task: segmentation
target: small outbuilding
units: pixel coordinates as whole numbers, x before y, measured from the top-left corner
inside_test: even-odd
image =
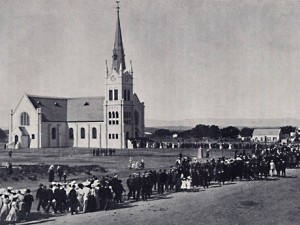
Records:
[[[266,128],[268,129],[256,128],[258,129],[254,129],[253,133],[252,138],[251,140],[255,142],[267,142],[272,143],[279,142],[282,138],[282,133],[280,128]]]

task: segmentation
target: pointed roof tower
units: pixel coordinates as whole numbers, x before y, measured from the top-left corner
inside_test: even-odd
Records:
[[[120,7],[119,6],[119,1],[115,1],[117,2],[117,8],[116,6],[117,12],[117,19],[115,37],[114,46],[112,60],[112,70],[119,72],[120,66],[121,64],[124,71],[126,68],[125,61],[125,57],[123,43],[122,38],[120,21],[119,12]]]

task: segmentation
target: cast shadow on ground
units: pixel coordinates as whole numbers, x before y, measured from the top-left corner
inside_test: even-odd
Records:
[[[222,185],[217,184],[213,184],[209,186],[209,190],[211,188],[215,188],[222,187]]]
[[[153,195],[152,197],[147,199],[148,200],[144,202],[155,201],[163,199],[169,199],[174,198],[172,196],[168,195]]]
[[[284,178],[299,178],[296,176],[284,176],[286,177],[281,177]]]
[[[267,177],[269,178],[265,179],[265,181],[276,181],[281,180],[279,178],[275,177]]]
[[[136,202],[133,201],[128,201],[121,203],[122,204],[113,203],[110,210],[124,209],[128,208],[132,208],[138,206],[137,204],[132,204]]]
[[[237,183],[235,182],[227,182],[223,185],[227,186],[228,185],[233,185]]]
[[[55,215],[47,213],[35,212],[31,212],[25,220],[20,223],[24,225],[41,224],[47,222],[54,221],[54,217],[57,217],[57,215]]]

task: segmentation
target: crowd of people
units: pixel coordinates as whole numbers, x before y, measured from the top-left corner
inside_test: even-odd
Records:
[[[114,149],[108,148],[110,149],[104,148],[96,148],[92,150],[92,155],[95,156],[115,156],[116,154],[116,150]]]
[[[29,189],[14,190],[11,186],[6,188],[1,188],[0,191],[0,224],[4,223],[2,222],[16,223],[17,221],[21,221],[25,219],[30,213],[32,205],[32,203],[34,200],[33,196],[31,194],[31,190]]]
[[[58,166],[56,169],[60,182],[55,182],[54,177],[55,169],[53,165],[49,167],[49,185],[40,184],[37,190],[35,198],[37,202],[37,211],[43,210],[46,213],[59,213],[61,214],[69,212],[73,215],[80,212],[93,212],[101,210],[109,210],[113,204],[121,204],[124,200],[137,201],[146,201],[153,196],[154,193],[159,196],[165,193],[196,190],[199,187],[207,188],[212,185],[220,185],[238,180],[246,180],[244,181],[267,179],[274,176],[281,177],[286,177],[286,168],[293,168],[297,167],[300,159],[300,146],[275,146],[271,148],[256,148],[248,155],[244,151],[239,154],[236,152],[235,156],[231,158],[222,157],[217,159],[211,158],[203,161],[199,161],[195,158],[184,157],[180,154],[175,163],[167,169],[163,169],[143,171],[135,171],[126,179],[127,193],[121,179],[115,174],[112,178],[108,175],[99,179],[95,176],[83,182],[76,181],[68,182],[66,180],[62,181],[63,173],[62,167]],[[24,220],[31,210],[31,205],[34,200],[29,190],[14,190],[10,187],[6,189],[0,189],[0,217],[1,221],[17,221]],[[133,162],[132,157],[129,161]]]

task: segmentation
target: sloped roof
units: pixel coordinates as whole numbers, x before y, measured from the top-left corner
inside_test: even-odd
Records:
[[[271,136],[279,135],[281,130],[280,128],[271,128],[267,129],[254,129],[252,137],[253,136],[264,136],[273,135]]]
[[[80,122],[89,121],[104,121],[104,108],[103,110],[104,97],[87,97],[85,98],[80,98],[68,99],[67,122],[68,120],[69,122],[76,121],[82,121]]]
[[[29,99],[35,108],[41,108],[42,116],[42,122],[59,122],[76,121],[80,122],[89,121],[104,121],[104,111],[103,109],[104,97],[92,97],[70,98],[46,97],[28,95]]]
[[[42,121],[45,122],[60,122],[67,121],[67,98],[48,97],[34,96],[28,95],[28,97],[32,103],[35,108],[41,108],[42,112]]]
[[[26,129],[25,127],[19,127],[20,130],[22,134],[22,136],[29,136],[29,134]]]

